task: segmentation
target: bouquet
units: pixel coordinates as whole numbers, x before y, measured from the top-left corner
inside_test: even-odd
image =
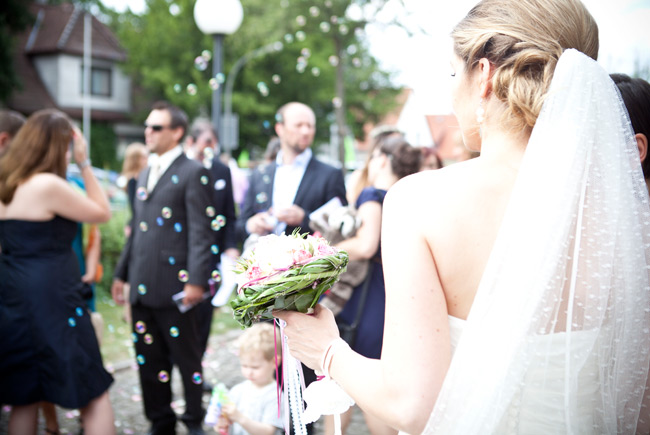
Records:
[[[338,280],[340,274],[345,271],[348,263],[348,253],[331,246],[327,240],[295,231],[290,235],[269,235],[260,237],[250,254],[242,256],[234,269],[238,276],[238,288],[236,298],[230,302],[234,317],[243,327],[250,327],[254,321],[262,319],[272,319],[272,310],[279,309],[307,312],[315,306],[322,294]]]

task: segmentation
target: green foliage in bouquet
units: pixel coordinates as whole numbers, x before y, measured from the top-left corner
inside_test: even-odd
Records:
[[[304,256],[296,263],[285,269],[277,269],[270,273],[265,273],[251,284],[242,286],[238,290],[238,295],[229,303],[233,310],[233,316],[244,328],[251,326],[253,322],[263,319],[273,319],[272,310],[290,310],[306,313],[309,309],[314,307],[323,293],[333,285],[339,278],[340,274],[346,270],[348,259],[347,252],[331,247],[325,240],[303,235],[295,233],[290,236],[270,236],[277,238],[291,238],[304,241],[305,249],[301,251]],[[255,262],[250,260],[240,260],[238,273],[244,273],[255,266]],[[280,252],[287,244],[279,241],[278,246]]]

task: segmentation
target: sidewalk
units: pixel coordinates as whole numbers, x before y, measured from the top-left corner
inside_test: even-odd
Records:
[[[111,402],[114,408],[117,434],[136,435],[146,434],[150,424],[144,417],[136,360],[116,364],[112,369],[115,381],[110,390]],[[243,331],[239,330],[232,330],[223,334],[211,336],[204,361],[204,378],[213,384],[218,381],[223,383],[229,388],[243,380],[239,368],[239,362],[230,344]],[[79,434],[79,411],[73,411],[58,409],[59,425],[62,434]],[[184,402],[182,398],[182,386],[178,372],[176,368],[172,374],[172,380],[174,395],[177,399],[171,404],[178,413],[182,413]],[[361,413],[357,408],[347,434],[352,435],[365,435],[369,434]],[[8,409],[3,408],[0,414],[0,434],[7,434]],[[180,421],[177,427],[177,435],[183,435],[188,434],[185,427]],[[322,424],[316,423],[316,435],[322,435]],[[39,422],[39,435],[44,433],[42,417]],[[209,394],[203,396],[206,410],[209,400]]]

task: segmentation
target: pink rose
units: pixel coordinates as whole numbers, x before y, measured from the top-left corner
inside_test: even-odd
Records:
[[[337,250],[333,247],[327,244],[322,243],[318,245],[317,250],[318,254],[323,256],[332,255],[337,253]]]
[[[303,249],[298,249],[300,250],[295,250],[293,253],[293,259],[294,263],[302,263],[311,258],[312,256],[309,252]]]
[[[254,264],[249,267],[247,271],[248,279],[250,281],[261,277],[262,273],[261,269],[258,264]]]

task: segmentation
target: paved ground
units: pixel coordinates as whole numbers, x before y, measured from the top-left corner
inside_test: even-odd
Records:
[[[115,381],[110,390],[110,394],[116,417],[117,434],[133,435],[145,434],[150,426],[143,414],[141,393],[137,373],[137,366],[135,361],[126,361],[111,368]],[[239,370],[238,360],[232,349],[231,343],[242,331],[235,330],[219,335],[215,335],[211,337],[206,357],[204,363],[204,378],[213,383],[217,380],[230,387],[243,380]],[[78,412],[58,409],[59,422],[62,434],[79,434]],[[172,405],[181,414],[185,403],[182,399],[182,385],[179,379],[179,374],[176,370],[172,375],[173,389],[177,398]],[[347,433],[351,435],[365,435],[369,434],[358,408]],[[4,407],[0,413],[0,434],[7,434],[8,407]],[[187,434],[184,425],[180,422],[177,426],[178,435]],[[315,426],[317,435],[323,434],[322,424],[318,421]],[[43,422],[41,418],[39,430],[39,435],[44,433]],[[206,394],[204,398],[206,408],[210,396]]]

